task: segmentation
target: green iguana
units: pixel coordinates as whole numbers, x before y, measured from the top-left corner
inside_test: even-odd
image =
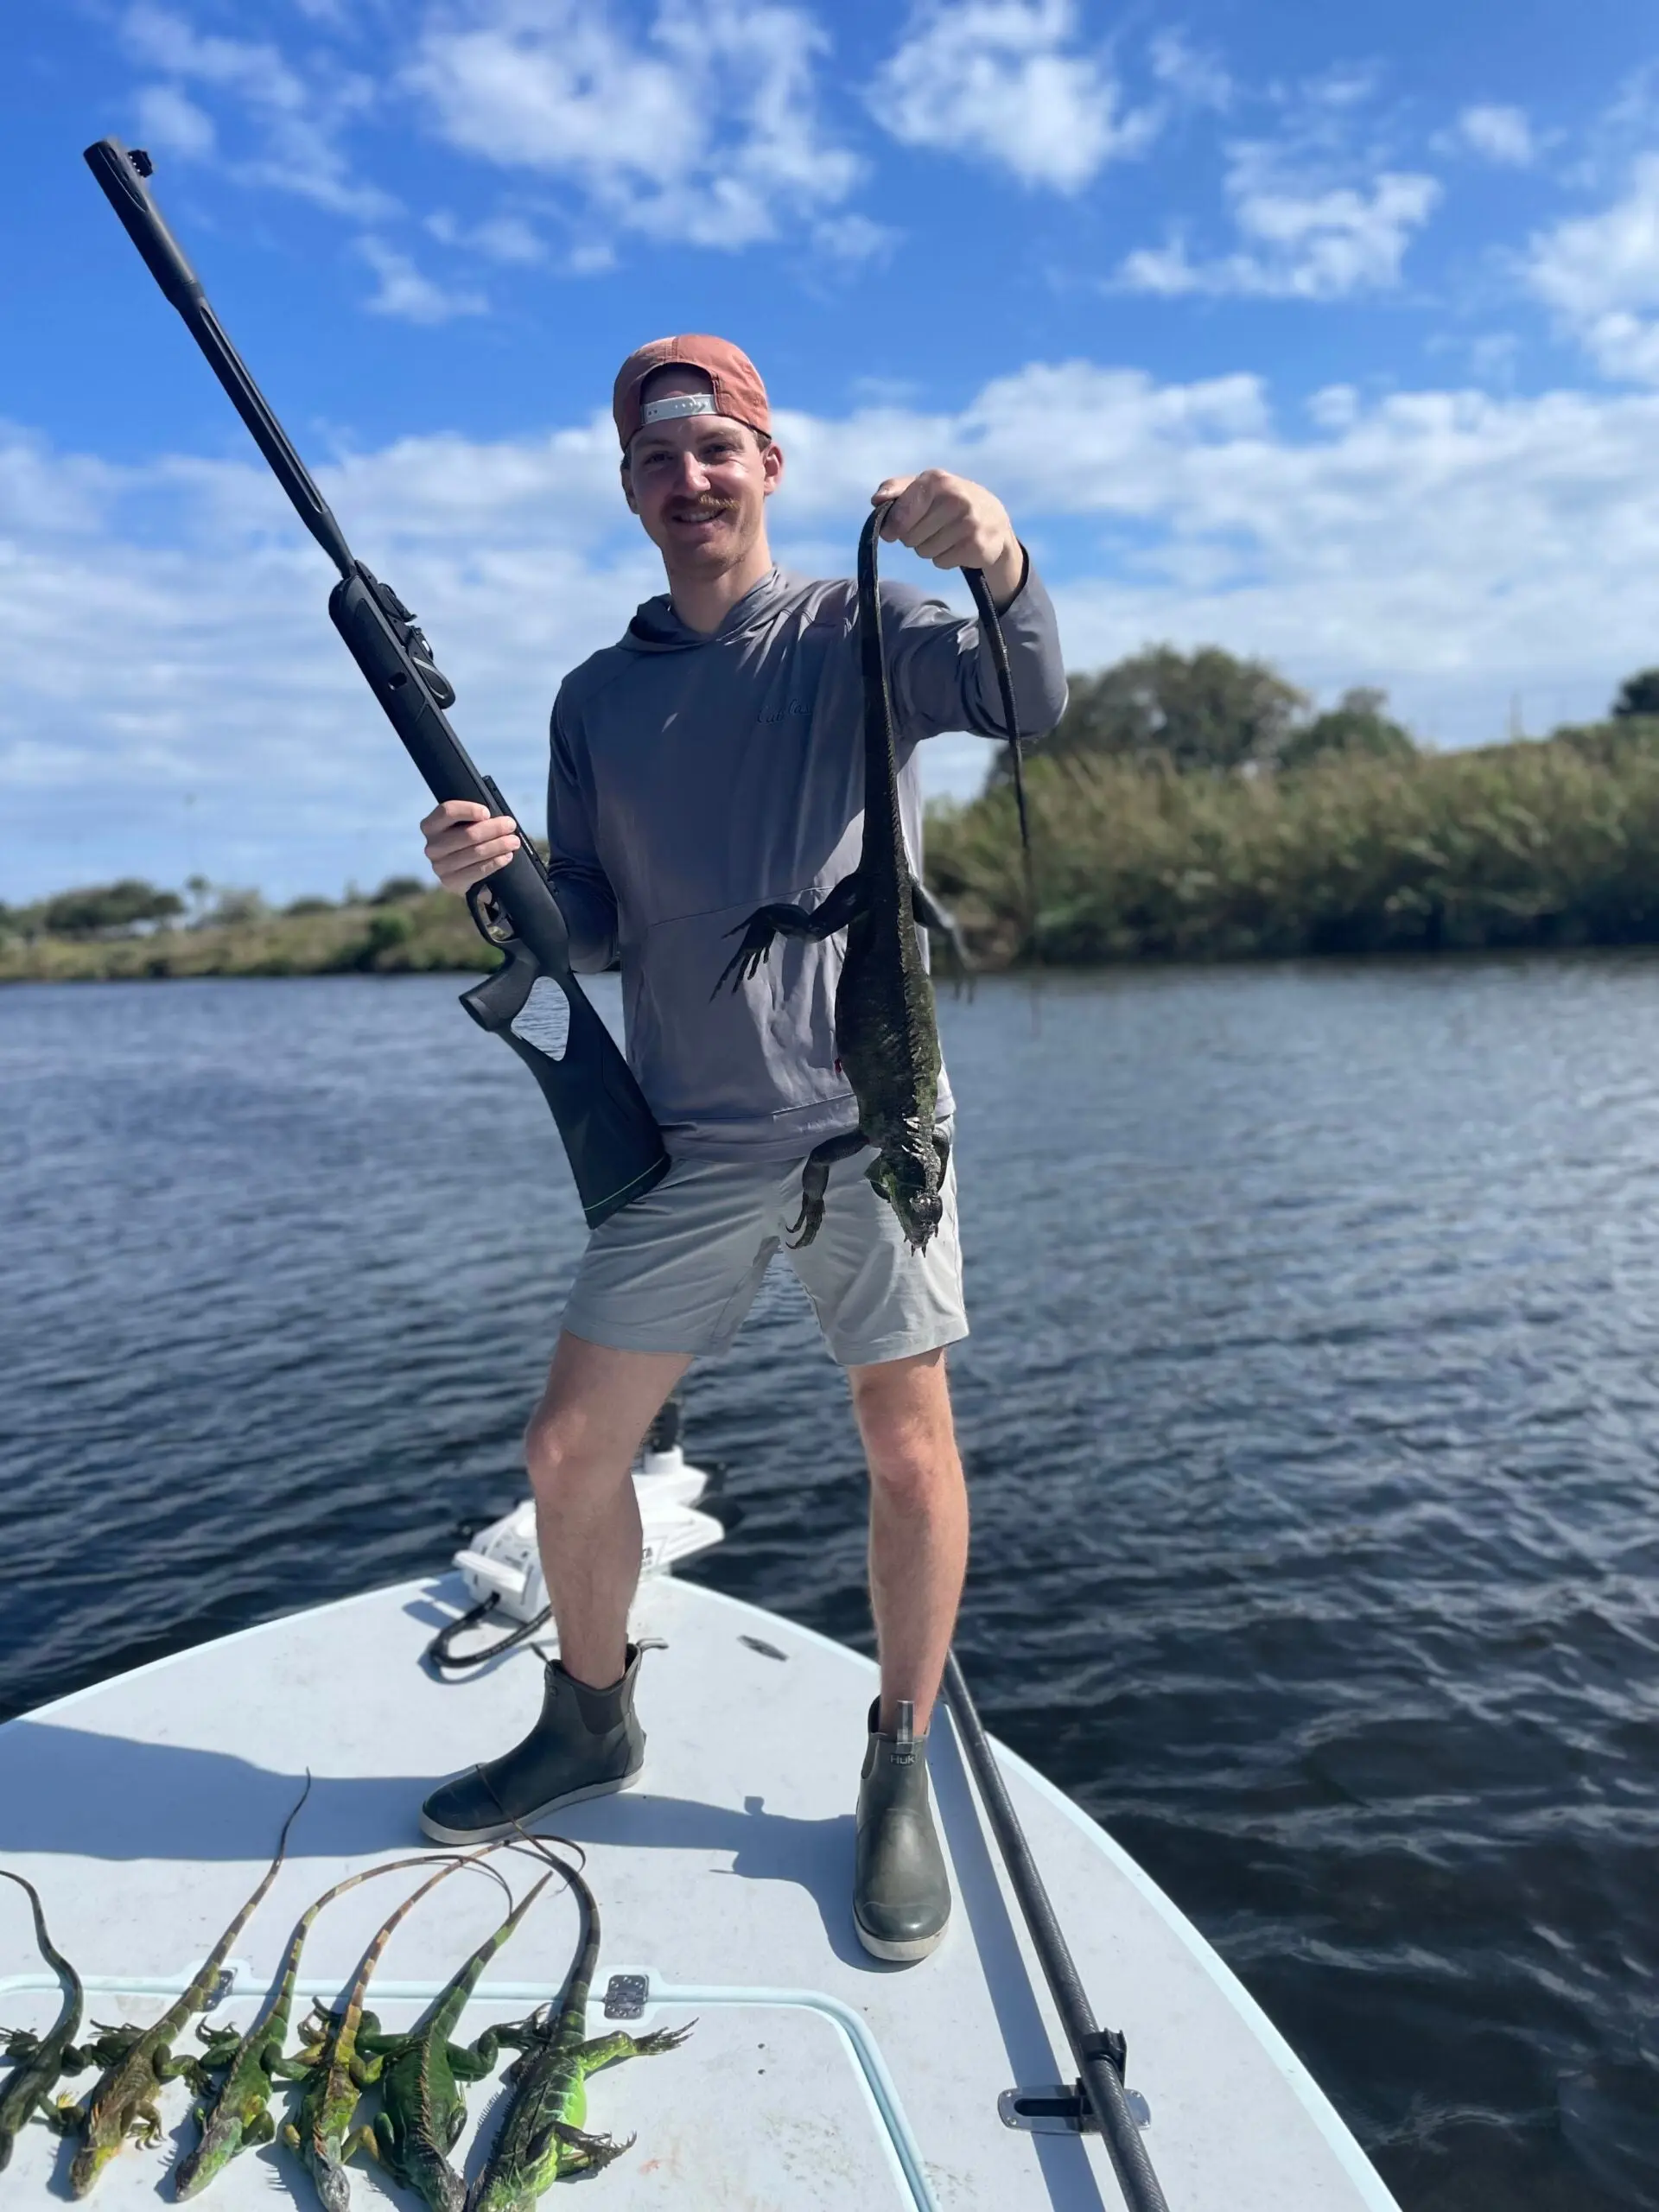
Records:
[[[467,2187],[448,2158],[465,2130],[467,2104],[458,2083],[480,2081],[493,2068],[502,2041],[522,2041],[524,2031],[515,2028],[487,2030],[468,2046],[450,2040],[486,1967],[504,1947],[550,1879],[550,1871],[460,1968],[416,2029],[404,2037],[373,2039],[384,2059],[378,2087],[382,2107],[372,2126],[380,2164],[392,2178],[416,2192],[432,2212],[463,2212]]]
[[[171,2045],[193,2015],[206,2009],[235,1940],[270,1889],[284,1859],[290,1829],[312,1787],[308,1771],[304,1788],[283,1824],[276,1853],[264,1877],[231,1923],[185,1991],[152,2026],[137,2033],[124,2053],[108,2064],[81,2107],[65,2101],[64,2132],[83,2131],[85,2139],[70,2164],[69,2185],[73,2197],[83,2198],[130,2133],[148,2148],[159,2141],[162,2129],[156,2102],[162,2084],[181,2074],[203,2090],[207,2086],[200,2059],[175,2059]]]
[[[393,1932],[414,1905],[467,1860],[455,1858],[406,1898],[383,1923],[365,1950],[344,2005],[337,2014],[315,2010],[307,2028],[314,2041],[300,2054],[303,2079],[297,2116],[281,2129],[282,2140],[297,2151],[315,2182],[327,2212],[347,2212],[352,2196],[345,2164],[359,2148],[372,2153],[378,2149],[372,2127],[353,2126],[363,2088],[378,2078],[385,2063],[377,2018],[363,2007],[371,1976]]]
[[[194,2114],[200,2129],[200,2139],[174,2168],[174,2195],[181,2199],[194,2196],[215,2178],[241,2150],[272,2141],[276,2129],[269,2105],[276,2078],[302,2079],[303,2068],[283,2056],[302,1953],[310,1929],[325,1906],[353,1887],[385,1873],[434,1863],[430,1854],[393,1860],[360,1872],[334,1885],[305,1910],[292,1931],[275,1992],[268,2005],[229,2051],[211,2051],[206,2064],[229,2068],[210,2106],[197,2105]]]
[[[512,2096],[493,2149],[467,2198],[467,2212],[530,2212],[543,2192],[560,2177],[600,2171],[626,2152],[632,2143],[585,2133],[587,2076],[600,2069],[629,2057],[662,2054],[677,2048],[696,2024],[635,2037],[623,2031],[586,2040],[586,2008],[599,1950],[601,1929],[599,1909],[584,1878],[572,1868],[563,1869],[582,1906],[584,1935],[562,2002],[543,2007],[529,2024],[525,2048],[505,2075]]]
[[[883,647],[875,548],[890,504],[874,510],[861,535],[858,556],[858,620],[863,692],[865,798],[859,864],[810,912],[783,902],[761,906],[744,925],[741,944],[715,988],[731,978],[734,991],[758,973],[778,935],[821,941],[845,930],[845,955],[836,991],[834,1028],[836,1054],[859,1107],[858,1129],[828,1140],[808,1155],[796,1243],[810,1243],[822,1222],[830,1167],[869,1145],[877,1149],[866,1179],[895,1211],[912,1249],[924,1249],[940,1225],[950,1140],[934,1126],[941,1062],[933,995],[918,933],[918,925],[955,932],[954,925],[912,873],[900,814],[891,701]],[[1000,627],[980,570],[966,570],[1001,683],[1007,667]],[[1004,710],[1014,734],[1011,683],[1003,683]]]
[[[84,1992],[74,1967],[54,1948],[48,1931],[41,1901],[34,1885],[22,1876],[0,1868],[0,1875],[25,1890],[30,1900],[37,1945],[42,1958],[59,1977],[64,1997],[57,2018],[43,2037],[18,2032],[5,2037],[9,2053],[16,2062],[16,2069],[0,2095],[0,2172],[9,2165],[16,2138],[32,2114],[45,2105],[62,2072],[79,2070],[82,2056],[72,2044],[81,2018]]]

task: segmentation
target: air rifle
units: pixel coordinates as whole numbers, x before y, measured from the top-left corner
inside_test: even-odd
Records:
[[[330,617],[435,798],[480,803],[499,817],[512,813],[496,785],[476,769],[446,716],[455,693],[433,662],[428,641],[397,595],[354,557],[331,511],[218,321],[190,264],[164,222],[145,183],[154,167],[147,155],[107,137],[85,150],[86,162],[166,296],[178,311],[304,524],[340,572],[329,600]],[[568,933],[546,873],[521,828],[519,850],[467,897],[479,931],[505,954],[505,963],[460,1001],[480,1026],[500,1036],[531,1068],[552,1111],[591,1228],[658,1181],[670,1165],[658,1126],[621,1051],[576,982],[569,963]]]

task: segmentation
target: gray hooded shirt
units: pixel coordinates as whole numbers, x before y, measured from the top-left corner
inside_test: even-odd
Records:
[[[664,595],[645,602],[619,644],[596,653],[564,679],[552,712],[549,812],[551,877],[579,971],[620,963],[627,1056],[672,1154],[760,1160],[786,1160],[857,1125],[857,1108],[836,1057],[833,1018],[842,944],[779,938],[753,981],[714,991],[743,925],[759,905],[783,901],[811,910],[859,861],[862,822],[862,713],[853,583],[799,580],[775,569],[737,603],[712,636],[686,627]],[[911,585],[880,584],[906,844],[920,874],[923,809],[915,747],[919,740],[953,729],[1003,735],[995,671],[976,625]],[[1065,708],[1065,683],[1053,608],[1031,570],[1002,619],[1024,735],[1046,733]],[[948,1082],[941,1074],[939,1115],[951,1111]]]

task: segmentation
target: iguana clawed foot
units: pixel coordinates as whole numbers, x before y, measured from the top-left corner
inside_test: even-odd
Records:
[[[791,1249],[801,1249],[813,1242],[823,1220],[830,1170],[834,1164],[867,1147],[868,1140],[857,1130],[825,1141],[809,1154],[802,1173],[802,1205],[796,1220],[787,1226]]]
[[[594,2135],[568,2123],[555,2122],[553,2131],[560,2144],[559,2174],[599,2171],[624,2155],[632,2147],[638,2137],[631,2135],[620,2144],[610,2135]]]
[[[794,925],[794,933],[811,918],[800,908],[788,905],[770,905],[760,907],[748,919],[727,933],[729,937],[742,931],[742,943],[721,975],[710,994],[711,1001],[717,996],[730,977],[733,992],[758,976],[761,966],[768,962],[774,937]]]

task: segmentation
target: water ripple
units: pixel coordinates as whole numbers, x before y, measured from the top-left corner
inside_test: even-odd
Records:
[[[1659,1917],[1650,1872],[1659,1834],[1659,963],[1630,958],[1141,974],[991,987],[942,1011],[962,1115],[963,1211],[976,1334],[955,1367],[976,1539],[960,1648],[995,1726],[1105,1820],[1214,1940],[1300,2048],[1413,2212],[1605,2212],[1659,2202]],[[459,1526],[499,1511],[518,1491],[518,1446],[581,1235],[539,1103],[512,1059],[467,1027],[441,979],[16,988],[0,995],[0,1217],[7,1224],[0,1538],[14,1567],[0,1623],[0,1710],[251,1621],[442,1562]],[[693,1378],[690,1411],[698,1450],[728,1462],[741,1522],[702,1570],[710,1580],[866,1646],[861,1471],[842,1390],[792,1285],[770,1282],[734,1360]]]

